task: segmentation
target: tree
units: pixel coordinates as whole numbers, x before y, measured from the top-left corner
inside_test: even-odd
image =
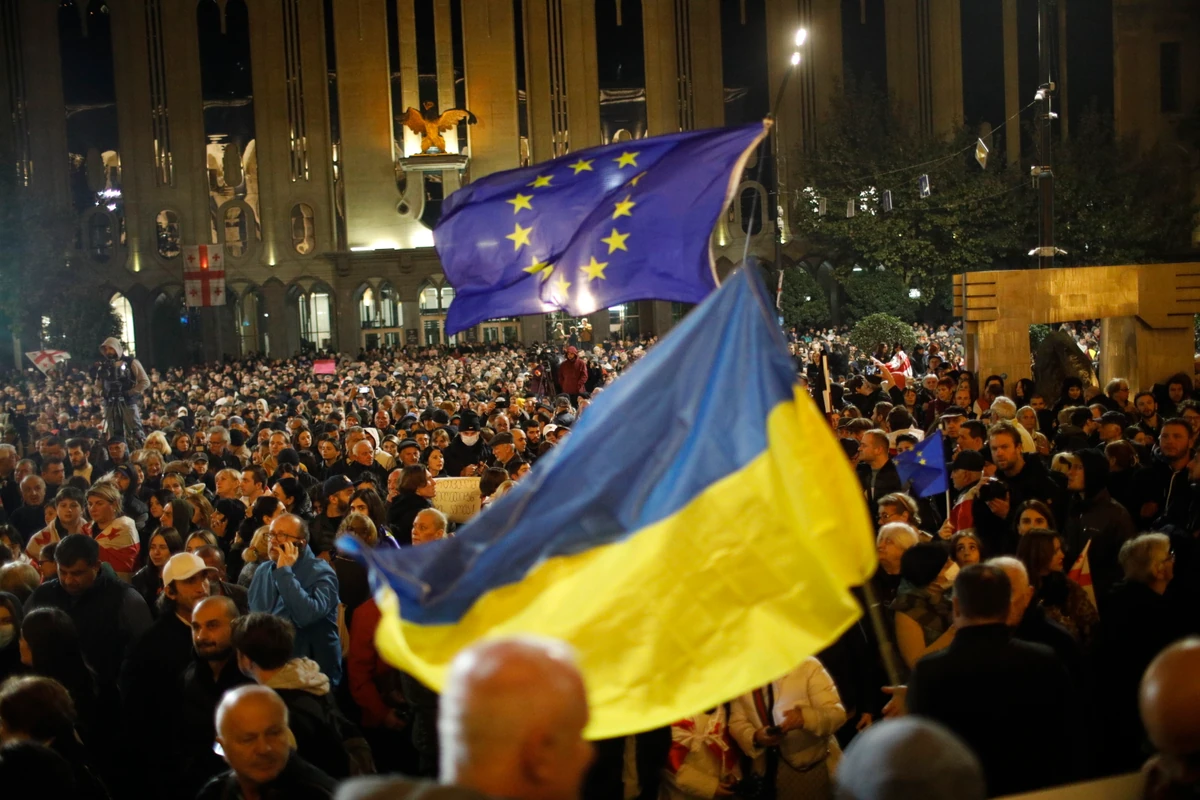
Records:
[[[72,363],[76,366],[83,366],[98,357],[98,349],[101,342],[112,336],[119,336],[121,329],[120,321],[109,303],[98,297],[92,288],[76,281],[71,281],[62,286],[55,294],[55,302],[49,325],[43,330],[43,344],[50,348],[65,350],[72,354]]]
[[[1192,171],[1188,158],[1176,148],[1157,147],[1143,153],[1135,141],[1118,137],[1111,121],[1093,113],[1084,115],[1067,141],[1058,146],[1055,156],[1056,245],[1068,252],[1057,261],[1061,265],[1107,265],[1145,263],[1170,260],[1189,248],[1196,207],[1193,203]]]
[[[993,166],[984,171],[973,158],[975,134],[964,130],[948,141],[924,135],[914,123],[897,112],[885,93],[871,86],[848,83],[843,93],[836,93],[830,114],[818,129],[814,152],[794,155],[792,162],[803,165],[796,185],[803,186],[793,207],[793,225],[814,252],[832,264],[839,279],[846,282],[855,267],[883,267],[905,286],[932,294],[935,284],[947,282],[952,274],[1019,261],[1020,248],[1027,245],[1021,234],[1028,179]],[[917,182],[921,175],[928,175],[932,195],[921,199]],[[884,211],[883,192],[890,189],[893,211]],[[854,202],[855,217],[846,218],[847,202]],[[824,199],[826,214],[819,214]]]
[[[826,292],[804,267],[797,266],[784,269],[783,286],[780,311],[787,326],[795,326],[802,329],[810,327],[824,327],[830,324],[831,318],[830,309]]]
[[[887,314],[877,313],[868,316],[859,321],[850,332],[849,341],[862,352],[870,354],[879,350],[881,344],[889,354],[893,346],[898,344],[907,351],[911,351],[916,345],[916,337],[911,323]]]
[[[843,283],[847,299],[843,314],[849,323],[876,314],[885,314],[902,319],[910,323],[916,320],[919,303],[909,295],[909,289],[894,271],[876,269],[865,269],[858,272],[852,272]]]

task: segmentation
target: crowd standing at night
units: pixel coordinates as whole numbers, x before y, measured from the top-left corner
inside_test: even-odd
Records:
[[[415,547],[453,534],[455,527],[435,505],[438,478],[478,476],[483,506],[531,472],[569,435],[591,402],[653,343],[612,341],[508,347],[375,351],[337,360],[333,375],[314,374],[314,358],[256,359],[146,373],[146,385],[126,385],[122,403],[138,416],[106,414],[105,382],[84,368],[9,376],[2,400],[0,459],[0,732],[6,741],[44,744],[37,752],[4,751],[5,774],[21,775],[25,763],[71,765],[44,775],[43,788],[68,787],[78,797],[326,797],[353,776],[398,773],[511,797],[898,797],[883,776],[918,782],[925,797],[1000,796],[1147,767],[1147,785],[1162,793],[1193,785],[1199,697],[1193,686],[1200,630],[1200,458],[1195,458],[1200,409],[1190,375],[1136,388],[1117,378],[1098,388],[1067,379],[1059,396],[1040,396],[1029,378],[974,375],[964,369],[960,329],[919,328],[916,352],[857,353],[838,331],[786,331],[800,380],[821,403],[862,483],[863,497],[877,523],[879,569],[870,583],[901,684],[891,686],[877,635],[865,618],[830,647],[764,688],[656,731],[588,746],[580,739],[587,711],[570,654],[543,643],[491,644],[468,655],[442,698],[382,661],[373,639],[381,617],[361,565],[338,552],[334,539],[348,533],[372,548]],[[948,495],[920,498],[901,479],[893,458],[939,430],[952,486]],[[481,769],[479,759],[548,758],[544,772],[516,775]],[[463,721],[463,714],[487,712],[516,737],[502,746]],[[342,797],[398,788],[391,783],[346,782]],[[547,695],[539,692],[511,675],[544,674]],[[913,761],[941,759],[939,769],[913,774]]]

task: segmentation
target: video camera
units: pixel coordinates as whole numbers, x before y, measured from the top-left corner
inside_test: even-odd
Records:
[[[103,397],[107,401],[124,400],[132,390],[134,383],[132,371],[128,362],[123,359],[105,359],[95,363],[89,371],[90,377],[102,384]]]

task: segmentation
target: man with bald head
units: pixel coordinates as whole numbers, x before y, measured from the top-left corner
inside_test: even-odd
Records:
[[[571,649],[559,641],[521,637],[483,642],[459,653],[448,672],[439,710],[440,782],[451,789],[441,792],[445,797],[478,800],[490,797],[511,800],[576,800],[594,753],[591,744],[582,737],[588,718],[586,690]],[[423,791],[424,785],[402,779],[370,778],[347,782],[339,791],[337,800],[402,800]]]
[[[985,562],[1003,570],[1008,577],[1012,588],[1008,624],[1017,638],[1029,642],[1046,645],[1054,651],[1073,680],[1073,685],[1081,685],[1084,678],[1083,654],[1078,643],[1067,630],[1048,618],[1043,607],[1033,602],[1034,589],[1030,582],[1027,570],[1022,562],[1012,557],[997,557]]]
[[[316,557],[309,545],[309,529],[304,520],[294,514],[284,514],[272,521],[267,537],[269,560],[256,570],[248,592],[251,611],[268,613],[289,620],[295,628],[294,658],[312,658],[334,685],[340,682],[342,673],[340,643],[337,620],[339,597],[337,576],[330,564]]]
[[[254,682],[239,671],[231,642],[232,624],[240,615],[236,602],[227,596],[212,596],[201,601],[191,613],[191,632],[195,657],[183,673],[183,702],[182,771],[190,797],[210,779],[222,771],[223,763],[211,748],[216,733],[213,722],[216,709],[223,695],[229,690]]]
[[[1200,683],[1195,676],[1200,675],[1200,638],[1190,637],[1176,642],[1165,649],[1151,662],[1142,679],[1139,692],[1140,715],[1147,734],[1157,753],[1146,764],[1143,769],[1146,780],[1143,796],[1149,800],[1167,800],[1171,798],[1194,797],[1200,794]]]
[[[216,740],[230,769],[210,780],[197,795],[197,800],[223,800],[227,798],[254,798],[277,797],[293,800],[317,800],[331,797],[337,782],[292,752],[289,741],[287,707],[272,689],[255,684],[236,688],[226,693],[215,713]]]

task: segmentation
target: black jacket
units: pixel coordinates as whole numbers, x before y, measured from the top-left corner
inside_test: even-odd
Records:
[[[432,507],[431,501],[414,493],[405,492],[398,495],[394,501],[388,507],[386,520],[388,529],[400,545],[405,546],[412,544],[412,527],[418,512]]]
[[[877,518],[878,508],[878,500],[888,494],[903,491],[903,485],[894,461],[889,459],[874,478],[874,487],[872,487],[872,470],[870,465],[860,463],[857,467],[857,473],[866,497],[872,521]]]
[[[283,770],[274,780],[260,788],[260,800],[326,800],[332,797],[338,783],[334,779],[293,752]],[[196,796],[197,800],[241,800],[242,796],[236,777],[232,771],[227,771],[210,780]]]
[[[1169,463],[1160,457],[1152,461],[1138,476],[1138,490],[1143,503],[1154,503],[1157,507],[1153,518],[1140,518],[1138,526],[1140,530],[1158,529],[1159,525],[1169,524],[1180,526],[1187,525],[1191,497],[1189,489],[1188,469],[1173,470]]]
[[[78,631],[84,656],[97,675],[101,687],[115,687],[121,665],[132,646],[151,625],[151,615],[142,596],[134,589],[117,578],[105,569],[101,569],[92,586],[78,596],[69,595],[57,580],[47,581],[35,590],[26,606],[26,612],[39,607],[53,606],[65,611],[73,620]]]
[[[332,694],[317,695],[305,690],[306,689],[276,689],[277,694],[282,698],[288,709],[288,725],[296,740],[296,752],[303,755],[312,764],[326,774],[338,779],[348,777],[350,773],[350,761],[344,746],[341,733],[344,725],[348,725],[337,706]]]
[[[218,677],[214,677],[208,662],[195,656],[184,672],[182,683],[182,725],[177,742],[180,759],[177,765],[188,797],[193,797],[206,782],[226,769],[227,765],[211,748],[216,736],[214,715],[221,698],[226,691],[252,682],[239,671],[235,657],[231,652]]]
[[[1011,638],[1009,628],[1002,623],[961,628],[949,648],[929,655],[917,662],[910,679],[907,701],[910,711],[942,723],[967,744],[979,758],[984,771],[989,796],[1027,792],[1063,783],[1073,778],[1072,764],[1061,752],[1069,733],[1070,685],[1065,667],[1050,648]]]
[[[1122,544],[1135,535],[1134,523],[1125,507],[1113,499],[1105,488],[1091,497],[1073,493],[1067,511],[1065,528],[1067,549],[1065,561],[1068,570],[1072,567],[1087,543],[1091,542],[1088,559],[1096,597],[1103,597],[1121,578],[1123,573],[1117,559]]]

